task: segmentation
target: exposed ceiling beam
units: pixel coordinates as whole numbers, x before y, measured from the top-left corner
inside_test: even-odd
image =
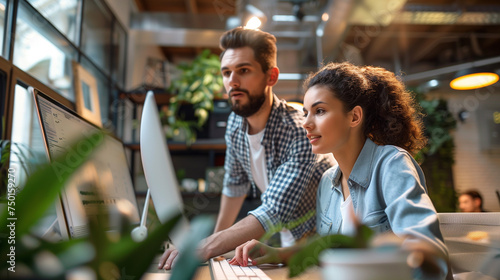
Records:
[[[188,13],[193,14],[197,14],[198,12],[197,6],[196,4],[196,0],[187,0],[186,3]]]
[[[414,63],[424,58],[428,53],[436,48],[439,44],[444,43],[455,42],[458,38],[447,38],[446,35],[453,30],[453,26],[443,26],[438,30],[436,30],[435,35],[424,40],[419,40],[419,42],[416,46],[412,46],[412,53],[410,63]]]
[[[216,14],[197,14],[156,12],[142,12],[140,13],[134,13],[131,17],[130,28],[134,29],[155,30],[160,30],[164,28],[195,29],[225,29],[227,17],[221,17]]]
[[[392,38],[388,37],[379,36],[373,37],[368,36],[360,27],[355,27],[352,29],[358,28],[360,29],[359,34],[360,38],[358,39],[361,40],[363,34],[365,37],[363,43],[366,47],[370,43],[370,47],[369,47],[367,52],[365,58],[366,63],[370,64],[378,57],[379,57],[383,50],[389,47],[393,42]],[[389,32],[397,31],[395,25],[390,25],[383,31],[391,31]],[[358,49],[364,47],[358,45]],[[371,44],[370,40],[372,40]]]
[[[138,10],[141,11],[145,11],[145,7],[143,1],[141,0],[134,0],[134,1],[136,5]]]
[[[193,15],[194,15],[198,14],[197,3],[196,5],[196,0],[186,0],[186,3],[188,14]],[[196,47],[195,49],[197,54],[201,53],[202,52],[202,48],[200,47]]]
[[[496,25],[500,24],[500,12],[461,12],[457,11],[453,12],[443,12],[427,11],[413,12],[405,11],[397,14],[393,21],[394,23],[403,24],[413,24],[436,25]]]
[[[396,63],[394,71],[399,73],[405,69],[409,67],[410,63],[409,63],[411,55],[410,52],[410,47],[411,45],[406,26],[401,26],[399,29],[399,34],[400,34],[396,39],[399,52],[399,56],[400,62],[402,59],[402,63],[398,66],[401,66],[401,68],[396,68]]]
[[[177,47],[212,47],[217,48],[219,45],[219,40],[224,31],[224,30],[187,29],[172,28],[164,28],[160,30],[138,30],[132,29],[129,31],[136,34],[137,42],[140,42],[146,45],[166,46]]]
[[[408,38],[416,38],[420,39],[435,38],[437,33],[433,31],[414,31],[408,30],[404,33],[406,33]],[[398,25],[400,29],[392,31],[388,29],[382,30],[377,33],[377,37],[392,37],[396,38],[401,36],[401,31],[400,33],[401,28],[408,25]],[[469,38],[472,32],[451,32],[446,34],[440,34],[441,38],[454,39],[465,38]],[[475,36],[480,39],[490,39],[496,41],[500,38],[500,32],[498,33],[475,33]]]
[[[329,20],[326,22],[321,22],[316,33],[319,38],[321,46],[321,57],[318,57],[318,60],[325,61],[330,61],[334,60],[338,53],[340,45],[349,29],[349,23],[348,21],[356,5],[359,4],[360,0],[340,0],[338,1],[330,0],[325,11],[329,16]]]
[[[495,57],[491,58],[455,65],[422,72],[411,74],[403,76],[404,81],[409,82],[407,81],[412,81],[425,79],[434,78],[441,75],[453,73],[462,70],[470,69],[470,68],[490,65],[500,63],[500,56]]]
[[[474,12],[487,13],[496,12],[500,12],[500,5],[496,4],[497,5],[489,4],[491,5],[483,4],[479,4],[478,2],[486,2],[482,1],[474,0],[476,1],[469,1],[477,3],[469,4],[462,3],[466,1],[455,1],[456,3],[451,5],[449,4],[411,4],[409,3],[404,6],[404,11],[415,12],[443,12],[447,13],[456,12],[461,13]],[[493,0],[489,2],[494,2]]]

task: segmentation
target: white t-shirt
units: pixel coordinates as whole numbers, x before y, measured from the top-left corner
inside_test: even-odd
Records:
[[[249,143],[250,149],[250,156],[252,176],[255,183],[261,192],[264,192],[268,185],[267,170],[265,150],[264,146],[260,145],[265,131],[265,129],[260,132],[256,134],[251,135],[247,133],[247,138]]]
[[[265,129],[256,134],[250,135],[247,130],[246,135],[249,143],[250,149],[250,158],[252,175],[254,182],[257,186],[261,192],[264,192],[269,184],[267,174],[267,170],[265,150],[264,146],[261,145],[261,142],[264,135]],[[295,241],[294,237],[288,229],[283,229],[280,233],[282,247],[288,247],[294,245]]]
[[[346,200],[342,202],[340,208],[342,219],[341,230],[341,234],[349,236],[354,236],[356,232],[356,227],[354,221],[354,210],[351,195],[349,195]]]

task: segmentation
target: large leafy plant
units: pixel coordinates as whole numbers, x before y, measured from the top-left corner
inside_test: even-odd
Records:
[[[416,155],[416,159],[420,162],[424,162],[426,158],[438,154],[442,154],[445,158],[447,160],[453,163],[453,147],[454,149],[453,139],[451,132],[456,126],[456,122],[448,108],[446,100],[440,99],[427,99],[424,94],[419,92],[415,92],[416,99],[422,110],[424,116],[423,120],[425,129],[424,133],[428,140],[428,144]]]
[[[16,165],[21,171],[17,174],[21,174],[24,176],[29,176],[34,170],[34,166],[44,161],[43,157],[32,152],[28,146],[5,139],[5,118],[2,117],[2,130],[0,144],[0,201],[4,200],[8,184],[8,169],[11,164]],[[20,188],[18,183],[16,186],[16,192]]]
[[[90,220],[89,233],[87,237],[57,242],[48,241],[31,234],[31,229],[54,203],[67,181],[76,170],[85,163],[97,146],[101,144],[104,132],[100,131],[78,142],[68,149],[67,153],[46,164],[39,166],[28,179],[23,189],[18,193],[7,191],[8,203],[4,205],[0,217],[1,235],[8,238],[0,241],[0,271],[10,277],[20,275],[42,279],[66,279],[70,273],[82,273],[91,279],[139,279],[150,266],[162,243],[181,217],[181,213],[171,213],[171,219],[150,232],[147,239],[139,243],[132,240],[130,236],[131,226],[125,218],[119,234],[110,236],[105,233],[102,220]],[[190,268],[194,267],[200,262],[195,258],[184,258],[179,259],[178,265],[174,269],[175,279],[191,279],[195,270]],[[188,236],[187,240],[194,244],[208,235],[213,224],[211,220],[201,218],[192,225],[194,235]],[[16,179],[9,175],[9,188],[14,187]],[[107,219],[107,215],[99,215],[100,219]],[[60,172],[62,166],[65,172]],[[187,253],[181,252],[181,256]],[[120,219],[127,216],[123,215]]]
[[[448,108],[446,100],[434,98],[428,98],[424,93],[414,90],[416,100],[420,105],[424,116],[423,119],[425,129],[424,133],[428,140],[428,144],[414,157],[420,164],[426,177],[426,182],[429,194],[437,211],[440,212],[452,212],[456,211],[456,204],[457,200],[453,182],[452,170],[452,166],[454,162],[454,150],[455,146],[451,132],[456,126],[456,122]]]
[[[5,192],[6,194],[8,183],[8,170],[9,166],[14,165],[20,169],[19,175],[26,176],[30,176],[34,171],[37,165],[45,161],[43,156],[34,153],[28,146],[8,140],[2,139],[0,142],[0,194],[2,194],[2,200],[4,197]],[[16,189],[21,188],[17,184]]]
[[[188,144],[196,141],[197,133],[207,121],[210,113],[213,109],[213,102],[214,98],[220,98],[222,94],[222,78],[220,74],[220,63],[219,58],[208,50],[204,50],[201,54],[194,59],[191,63],[185,63],[177,66],[181,73],[178,79],[174,79],[169,90],[174,94],[169,102],[168,110],[166,114],[165,122],[170,126],[170,131],[166,136],[170,138],[181,133],[182,130],[186,135],[186,141]]]

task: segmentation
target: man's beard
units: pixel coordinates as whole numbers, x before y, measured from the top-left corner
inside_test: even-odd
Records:
[[[261,95],[255,96],[250,95],[248,91],[244,89],[237,89],[237,91],[242,92],[244,92],[247,96],[249,100],[248,99],[248,104],[240,104],[240,100],[234,101],[236,102],[231,101],[231,107],[233,112],[238,115],[246,118],[251,116],[255,113],[261,108],[264,103],[266,99],[265,93],[263,91]],[[231,91],[229,94],[230,95]]]

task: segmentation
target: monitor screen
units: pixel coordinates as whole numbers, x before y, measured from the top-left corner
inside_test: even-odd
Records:
[[[132,224],[138,224],[140,220],[135,194],[123,144],[117,139],[106,133],[103,143],[93,153],[90,159],[72,175],[61,194],[62,210],[63,217],[57,217],[65,220],[66,227],[67,233],[62,233],[62,236],[79,237],[87,235],[88,231],[88,221],[91,216],[102,214],[110,215],[109,222],[105,227],[111,231],[119,227],[121,219],[112,216],[127,213]],[[33,89],[38,114],[49,159],[52,159],[67,151],[69,146],[77,140],[89,135],[97,130],[98,128],[54,100],[37,90]]]

